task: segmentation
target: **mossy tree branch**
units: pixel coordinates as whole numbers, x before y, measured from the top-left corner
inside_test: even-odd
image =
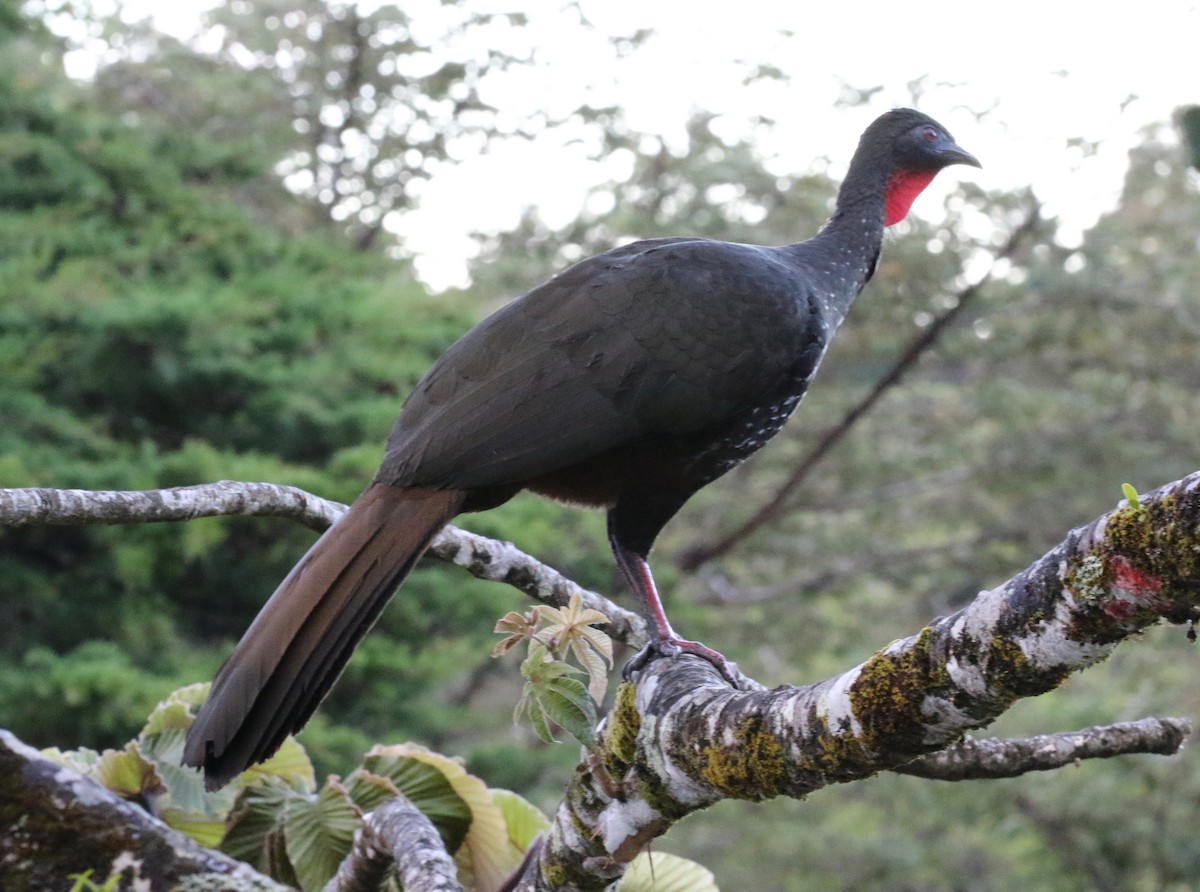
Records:
[[[200,845],[141,809],[22,743],[10,733],[0,729],[0,889],[65,890],[71,887],[69,876],[92,870],[91,880],[102,886],[111,875],[121,875],[120,888],[166,892],[192,882],[191,888],[223,889],[229,892],[284,892],[287,888],[268,879],[241,862]]]
[[[1045,771],[1075,764],[1083,760],[1134,754],[1174,755],[1192,732],[1192,722],[1182,718],[1152,718],[1087,728],[1082,730],[1015,739],[976,739],[968,736],[943,750],[925,755],[894,768],[895,772],[926,779],[950,781],[1009,778],[1035,771]]]
[[[586,755],[566,793],[541,852],[513,888],[523,890],[604,890],[634,856],[683,816],[727,798],[759,800],[782,795],[801,797],[828,784],[858,780],[907,765],[930,777],[929,760],[912,761],[955,745],[967,731],[990,723],[1018,699],[1050,691],[1068,675],[1103,660],[1121,642],[1160,620],[1182,624],[1200,615],[1200,472],[1137,499],[1070,533],[1060,545],[1002,586],[981,593],[971,605],[884,649],[850,671],[810,686],[734,691],[707,662],[689,656],[656,661],[620,690],[596,751]],[[1129,729],[1125,742],[1108,747],[1097,740],[1110,729],[1085,731],[1072,759],[1139,751],[1170,752],[1181,742],[1185,728],[1167,723],[1167,729]],[[512,582],[500,556],[508,546],[454,531],[441,552],[468,568],[473,561],[494,567],[489,578]],[[1046,767],[1036,753],[1021,755],[1009,745],[1009,774]],[[521,556],[532,564],[515,572],[530,579],[544,579],[537,561]],[[31,491],[0,491],[0,516],[7,497]]]
[[[383,889],[392,872],[401,881],[401,889],[423,892],[461,892],[455,863],[432,822],[403,795],[395,795],[364,816],[362,827],[356,831],[353,849],[343,861],[337,873],[326,886],[324,892],[372,892]]]
[[[1104,660],[1118,644],[1160,620],[1177,623],[1192,621],[1200,607],[1200,477],[1200,472],[1143,496],[1070,533],[1059,546],[1001,586],[981,593],[971,605],[884,649],[850,671],[807,687],[783,686],[767,691],[734,691],[705,661],[689,656],[655,662],[620,691],[599,749],[581,765],[559,809],[538,866],[519,887],[526,890],[602,890],[638,852],[683,816],[727,798],[758,800],[779,796],[802,797],[828,784],[861,780],[956,744],[968,730],[988,725],[1018,699],[1054,690],[1068,675]],[[1029,758],[1026,770],[1037,768],[1037,759]]]

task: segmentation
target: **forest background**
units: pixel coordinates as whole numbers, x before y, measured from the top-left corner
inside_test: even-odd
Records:
[[[516,53],[439,51],[473,29],[525,27],[523,16],[461,12],[441,34],[388,5],[368,13],[336,2],[238,0],[209,13],[222,39],[197,49],[80,4],[0,8],[0,485],[142,490],[230,478],[285,483],[348,502],[371,476],[400,401],[432,359],[477,318],[572,260],[635,237],[689,234],[774,244],[808,237],[826,216],[837,184],[824,170],[787,172],[711,114],[697,113],[676,145],[634,130],[618,108],[589,106],[520,121],[488,101],[487,78],[530,63]],[[800,413],[770,449],[693,500],[659,540],[656,563],[676,622],[766,683],[812,681],[842,670],[1024,567],[1075,526],[1114,506],[1126,481],[1145,491],[1200,467],[1196,348],[1200,327],[1200,188],[1172,120],[1141,132],[1118,205],[1069,245],[1050,218],[1038,221],[1008,258],[990,260],[1037,204],[1032,192],[987,190],[964,180],[945,195],[943,212],[896,226],[877,278],[851,315]],[[724,889],[1187,889],[1200,871],[1192,819],[1200,802],[1200,762],[1188,751],[1170,760],[1134,756],[1041,776],[950,785],[896,776],[821,792],[805,802],[728,803],[681,823],[661,846],[706,863]],[[211,519],[176,525],[0,530],[0,724],[34,746],[122,746],[169,690],[208,677],[312,535],[281,520]],[[490,660],[494,619],[523,605],[515,592],[431,563],[415,573],[301,738],[323,774],[348,769],[373,742],[413,740],[466,759],[475,774],[551,807],[577,754],[572,746],[546,746],[509,718],[521,686],[514,662]],[[426,182],[467,154],[566,127],[596,159],[624,159],[564,226],[530,212],[512,230],[480,233],[468,289],[434,293],[418,279],[398,226]],[[1051,695],[1018,704],[990,731],[1021,736],[1159,714],[1200,715],[1195,649],[1178,629],[1161,629]],[[516,544],[588,587],[623,598],[597,515],[524,497],[462,525]],[[687,559],[749,518],[919,335],[952,313],[937,342],[816,467],[772,522],[696,569]],[[88,81],[62,73],[71,44],[44,23],[69,14],[113,48]],[[873,91],[846,89],[846,114],[861,115]],[[646,34],[612,37],[613,53],[629,52]],[[962,305],[964,286],[990,268],[991,279]],[[764,65],[747,77],[771,82],[784,76]],[[913,102],[935,94],[918,81]]]

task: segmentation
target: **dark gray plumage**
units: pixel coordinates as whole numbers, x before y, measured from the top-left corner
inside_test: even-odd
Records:
[[[650,622],[653,641],[638,663],[657,653],[695,652],[728,671],[720,654],[676,636],[663,611],[645,558],[662,527],[693,493],[755,452],[780,429],[803,395],[850,304],[875,271],[885,226],[903,217],[912,201],[938,170],[953,163],[977,164],[934,120],[903,108],[883,115],[865,131],[828,224],[812,240],[778,248],[682,237],[636,242],[579,263],[485,319],[450,347],[419,382],[388,439],[385,457],[373,483],[284,579],[222,669],[188,736],[184,763],[204,769],[211,789],[268,756],[311,715],[391,596],[441,527],[458,513],[495,507],[523,489],[607,509],[612,550]]]

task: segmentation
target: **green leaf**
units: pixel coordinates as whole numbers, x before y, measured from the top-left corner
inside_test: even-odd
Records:
[[[207,697],[211,683],[199,683],[177,689],[170,694],[153,709],[138,737],[142,738],[175,729],[185,730],[191,725],[197,711]]]
[[[713,874],[706,868],[692,861],[671,854],[643,852],[632,862],[618,885],[618,892],[719,892]]]
[[[296,796],[285,801],[282,814],[286,853],[302,888],[307,891],[321,889],[336,872],[338,865],[351,849],[354,833],[361,823],[361,814],[350,798],[345,788],[331,778],[314,798]]]
[[[449,852],[454,852],[460,847],[471,825],[472,817],[470,807],[458,793],[442,768],[417,757],[420,748],[410,745],[376,746],[364,758],[362,768],[347,778],[347,787],[353,800],[365,811],[377,806],[390,792],[378,779],[384,779],[405,796],[435,824]]]
[[[539,699],[531,694],[525,701],[527,713],[534,731],[541,740],[546,743],[556,743],[560,742],[553,734],[550,728],[550,720]]]
[[[527,800],[517,794],[507,790],[491,789],[491,795],[493,800],[499,808],[504,818],[509,839],[522,854],[538,836],[548,832],[551,822],[543,812]]]
[[[230,813],[227,832],[220,845],[220,850],[283,883],[294,886],[300,885],[286,853],[282,817],[287,803],[294,799],[306,799],[310,797],[295,790],[280,781],[269,781],[243,790]]]
[[[595,726],[597,721],[595,705],[582,682],[575,678],[561,677],[551,679],[535,687],[532,695],[549,719],[572,735],[585,746],[592,747],[596,744]]]
[[[402,794],[401,790],[387,777],[370,772],[360,767],[350,774],[345,781],[345,786],[351,799],[364,813],[372,811],[389,798]]]
[[[528,656],[521,664],[521,672],[524,677],[535,683],[562,676],[583,674],[582,670],[560,660],[554,659],[548,649],[541,641],[533,640],[531,644]]]
[[[413,770],[408,763],[415,762],[436,769],[449,784],[458,800],[466,806],[469,816],[469,828],[458,846],[448,848],[454,853],[459,870],[459,877],[464,886],[485,892],[499,888],[519,863],[520,855],[510,843],[503,815],[485,784],[478,778],[468,773],[460,762],[414,744],[373,747],[364,761],[364,768],[396,782],[392,768],[402,766],[405,773]],[[432,819],[446,838],[438,815],[428,813],[401,784],[396,783],[415,804]]]
[[[102,754],[86,748],[64,752],[54,748],[43,750],[42,754],[55,763],[70,768],[87,777],[119,796],[128,800],[143,801],[160,796],[166,789],[154,763],[144,758],[132,741],[122,750],[105,750]]]
[[[571,642],[571,651],[588,675],[589,680],[587,688],[590,697],[597,703],[602,702],[607,688],[608,680],[608,668],[603,654],[594,650],[579,639]]]
[[[132,742],[121,751],[107,750],[103,753],[90,774],[92,778],[109,790],[126,799],[141,800],[162,794],[166,789],[153,762],[144,758]]]
[[[316,784],[314,768],[305,748],[294,737],[288,736],[277,752],[264,762],[252,766],[239,777],[241,783],[248,784],[259,778],[276,777],[293,787],[302,791],[311,792],[316,789]]]
[[[206,848],[218,848],[224,838],[226,831],[226,823],[223,818],[202,816],[180,809],[159,809],[158,817],[171,827],[185,834]]]
[[[90,776],[94,768],[101,758],[101,754],[93,750],[83,747],[75,750],[63,751],[56,747],[52,747],[41,750],[41,754],[51,761],[55,763],[71,769],[85,776]]]
[[[1139,495],[1137,491],[1131,484],[1126,482],[1122,484],[1122,492],[1130,507],[1136,507],[1139,503]]]

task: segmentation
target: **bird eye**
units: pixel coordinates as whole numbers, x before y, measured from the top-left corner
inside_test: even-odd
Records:
[[[922,132],[922,137],[928,142],[934,142],[938,136],[937,131],[932,127],[925,127]]]

